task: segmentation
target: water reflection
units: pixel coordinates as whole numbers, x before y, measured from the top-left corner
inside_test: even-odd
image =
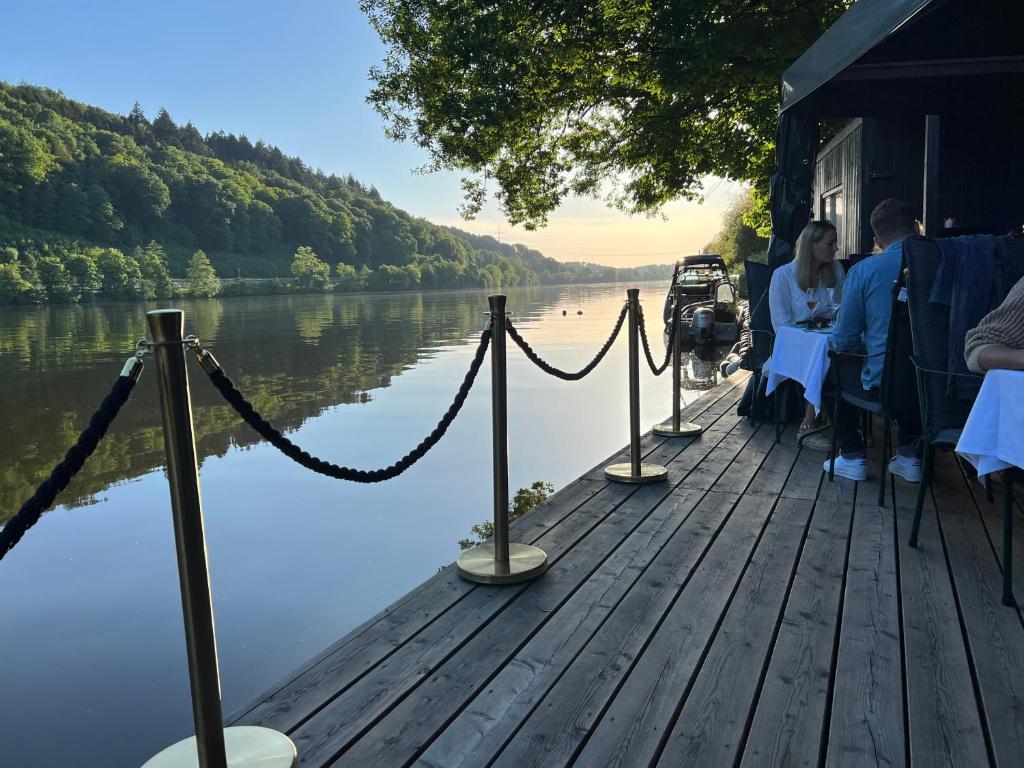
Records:
[[[283,430],[292,430],[331,407],[370,400],[377,389],[389,386],[393,377],[431,355],[438,346],[462,343],[481,327],[484,296],[474,291],[374,296],[318,295],[184,302],[189,332],[195,332],[218,354],[232,378],[256,407]],[[0,521],[8,519],[61,458],[113,382],[136,341],[146,336],[145,313],[151,306],[114,304],[0,311],[0,381],[8,382],[2,394],[4,439],[0,444]],[[110,485],[138,477],[163,466],[162,441],[153,388],[140,385],[105,440],[58,502],[71,507],[90,503]],[[232,445],[245,446],[258,440],[201,380],[198,367],[192,368],[197,448],[200,459],[223,455]],[[524,305],[534,298],[528,289],[517,292],[516,300]]]
[[[0,646],[6,650],[0,676],[0,763],[15,765],[135,765],[192,730],[180,606],[154,372],[151,364],[109,434],[57,506],[0,564]],[[258,441],[193,365],[193,397],[204,501],[225,711],[233,710],[425,579],[458,554],[457,541],[491,511],[489,376],[481,376],[448,434],[422,462],[394,481],[371,486],[337,482],[308,472]],[[447,407],[470,361],[488,307],[484,291],[453,291],[420,294],[246,298],[184,302],[188,330],[204,339],[248,398],[310,453],[364,469],[389,465],[427,434]],[[61,457],[146,331],[145,304],[0,309],[0,510],[8,517]],[[628,423],[624,337],[584,382],[560,382],[541,373],[514,348],[509,351],[509,436],[511,489],[546,480],[560,487],[626,444]],[[509,305],[523,335],[543,357],[568,371],[583,367],[606,338],[622,305],[624,285],[510,290]],[[671,399],[667,375],[655,380],[641,365],[643,428],[665,419]],[[685,402],[719,378],[715,360],[688,360],[684,375]],[[663,286],[652,286],[641,294],[663,297]]]

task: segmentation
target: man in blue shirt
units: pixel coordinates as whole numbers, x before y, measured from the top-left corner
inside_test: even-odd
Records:
[[[881,252],[871,256],[851,269],[844,282],[842,305],[829,343],[836,351],[857,353],[865,358],[843,358],[839,368],[840,387],[861,399],[878,401],[892,305],[893,284],[898,278],[903,263],[902,240],[917,231],[918,226],[913,209],[906,201],[890,198],[881,202],[871,213],[870,224]],[[857,409],[841,401],[836,413],[835,431],[840,454],[835,461],[835,474],[859,481],[866,479],[865,444],[857,428]],[[905,411],[896,415],[899,428],[899,450],[889,463],[889,471],[911,482],[920,482],[921,466],[919,456],[920,418],[915,397],[912,402],[904,403]],[[823,466],[828,472],[830,460]]]

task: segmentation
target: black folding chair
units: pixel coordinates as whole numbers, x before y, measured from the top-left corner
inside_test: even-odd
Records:
[[[904,302],[899,299],[902,283],[901,278],[893,284],[890,316],[878,400],[865,399],[843,389],[839,369],[843,364],[863,366],[869,356],[859,353],[830,351],[832,378],[835,395],[835,408],[833,414],[833,429],[828,478],[833,482],[838,436],[835,424],[841,402],[848,404],[871,416],[878,416],[882,420],[883,432],[879,471],[879,486],[877,504],[881,507],[884,503],[887,470],[892,441],[893,403],[903,400],[907,393],[907,383],[911,376],[909,367],[900,362],[908,359],[911,346],[908,320]],[[895,509],[895,498],[893,494],[893,504]]]
[[[973,403],[973,399],[955,399],[948,395],[951,380],[973,381],[979,389],[984,377],[973,374],[959,374],[948,370],[949,307],[929,302],[929,297],[941,256],[938,246],[933,240],[914,236],[905,241],[907,301],[913,348],[912,362],[915,369],[918,396],[921,410],[923,455],[922,478],[918,493],[909,544],[916,548],[925,498],[933,477],[936,448],[953,450],[958,442]],[[1003,604],[1013,606],[1012,577],[1013,485],[1013,470],[1004,473]],[[992,502],[992,480],[985,477],[986,498]]]

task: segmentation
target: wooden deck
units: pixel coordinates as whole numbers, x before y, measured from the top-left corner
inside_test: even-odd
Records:
[[[992,505],[949,455],[941,456],[917,551],[906,546],[916,486],[895,481],[897,512],[874,505],[878,486],[823,477],[823,453],[796,449],[791,431],[776,446],[770,424],[756,429],[735,414],[743,376],[725,382],[689,407],[687,417],[705,424],[704,436],[691,440],[643,439],[646,458],[669,467],[669,484],[635,487],[606,483],[601,464],[515,524],[512,539],[535,543],[548,552],[552,567],[542,578],[526,586],[473,586],[448,568],[354,631],[233,717],[235,723],[268,725],[295,739],[303,766],[591,766],[1024,765],[1024,625],[1018,610],[1000,605],[1001,489]],[[1024,574],[1024,545],[1016,549],[1015,574]]]

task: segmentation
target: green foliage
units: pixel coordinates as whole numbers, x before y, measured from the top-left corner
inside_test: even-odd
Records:
[[[389,50],[382,64],[370,72],[375,84],[368,99],[386,121],[391,138],[413,141],[431,152],[434,170],[460,168],[472,175],[464,181],[467,216],[479,211],[485,196],[484,182],[497,187],[496,198],[512,222],[539,226],[568,195],[609,195],[628,211],[652,212],[676,197],[699,198],[702,178],[709,173],[740,181],[767,177],[771,168],[780,76],[786,67],[850,5],[850,0],[797,0],[785,4],[727,0],[716,2],[635,3],[603,0],[583,5],[502,0],[362,0],[360,6]]]
[[[38,276],[48,301],[55,303],[74,301],[78,298],[62,260],[54,256],[47,256],[38,260],[37,265]]]
[[[553,484],[542,481],[536,481],[527,487],[518,489],[509,508],[509,523],[522,516],[547,499],[550,494],[554,492]],[[471,532],[475,538],[458,540],[459,549],[465,550],[476,546],[493,537],[494,533],[494,521],[486,521],[472,526]]]
[[[318,258],[314,250],[307,246],[301,246],[296,251],[291,266],[291,273],[302,285],[308,289],[316,288],[322,290],[330,285],[330,266]]]
[[[31,302],[34,298],[32,285],[22,277],[20,267],[16,261],[0,263],[0,304],[19,304]]]
[[[98,248],[90,251],[100,275],[100,293],[105,297],[111,299],[129,299],[140,298],[142,294],[141,287],[142,278],[138,262],[130,256],[126,255],[116,248]]]
[[[96,293],[101,299],[170,295],[170,276],[185,277],[191,254],[201,248],[222,276],[288,279],[296,248],[309,247],[329,270],[306,273],[295,289],[321,290],[333,269],[339,276],[340,290],[396,290],[451,287],[488,287],[664,277],[667,271],[617,270],[584,263],[562,264],[528,248],[438,226],[414,217],[382,200],[377,190],[354,179],[324,174],[262,142],[220,132],[202,137],[191,123],[180,125],[161,109],[151,123],[137,104],[126,117],[69,100],[49,89],[0,82],[0,246],[16,246],[21,252],[19,277],[36,287],[35,253],[62,261],[64,273],[49,263],[45,268],[50,290],[40,293],[73,301]],[[88,253],[99,271],[99,287],[90,281],[84,263],[72,271],[68,257]],[[284,282],[262,284],[240,283],[229,290],[249,293],[287,290]]]
[[[76,300],[80,300],[85,296],[90,295],[99,289],[101,284],[101,275],[93,257],[87,253],[72,253],[66,257],[64,261],[68,278],[72,285]]]
[[[137,246],[132,255],[139,264],[141,275],[141,291],[144,298],[167,298],[173,294],[173,287],[164,249],[156,241],[151,241],[143,248]]]
[[[366,276],[351,265],[340,262],[336,265],[335,270],[338,280],[337,287],[339,291],[346,292],[353,292],[363,290],[366,286]]]
[[[221,284],[214,269],[205,253],[201,250],[197,250],[193,255],[189,263],[187,274],[188,288],[190,294],[197,297],[213,297],[221,291]]]
[[[730,272],[738,271],[742,272],[742,262],[746,259],[764,261],[766,257],[768,241],[749,225],[748,221],[755,212],[755,199],[753,190],[749,189],[734,200],[723,216],[721,228],[714,238],[705,248],[707,252],[720,254],[728,265]]]

